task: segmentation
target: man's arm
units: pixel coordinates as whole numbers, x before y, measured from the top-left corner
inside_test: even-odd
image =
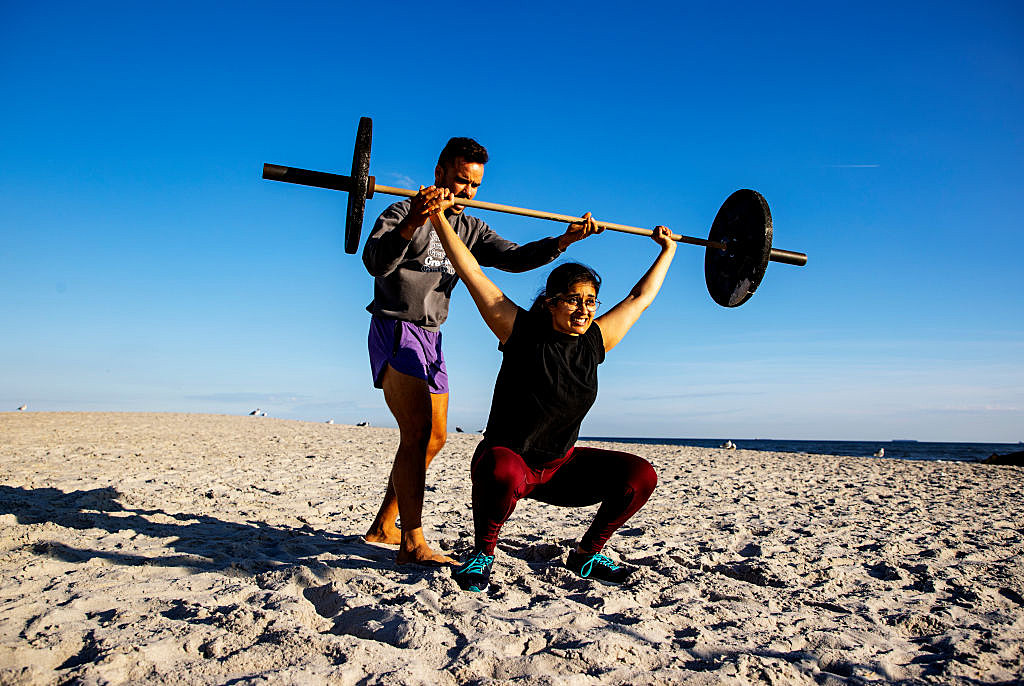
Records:
[[[404,257],[410,241],[405,239],[397,228],[401,224],[407,213],[402,203],[397,203],[386,210],[378,218],[371,233],[364,246],[361,259],[370,275],[376,277],[386,276],[395,270]]]
[[[479,236],[472,249],[473,255],[482,266],[494,267],[510,272],[524,272],[548,264],[557,258],[571,244],[600,231],[588,212],[582,217],[587,221],[569,225],[565,233],[556,237],[550,237],[531,242],[520,246],[503,238],[484,224]]]
[[[364,247],[362,256],[364,264],[372,276],[385,276],[391,273],[403,259],[411,240],[418,229],[428,222],[430,215],[439,210],[441,194],[439,190],[433,186],[425,188],[421,186],[419,193],[411,198],[407,207],[402,203],[394,204],[379,217]]]

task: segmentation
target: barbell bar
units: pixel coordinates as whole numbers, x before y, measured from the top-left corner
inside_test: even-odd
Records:
[[[807,254],[772,248],[772,219],[767,203],[758,192],[742,188],[730,195],[717,214],[708,239],[676,234],[670,235],[674,241],[705,247],[705,275],[709,292],[718,304],[733,308],[747,301],[759,285],[769,260],[802,267],[807,263]],[[347,192],[349,196],[345,232],[345,251],[352,255],[358,250],[366,199],[372,198],[375,193],[404,197],[414,197],[419,191],[377,184],[375,178],[368,174],[373,122],[367,117],[362,117],[358,127],[350,176],[267,163],[263,165],[263,179]],[[456,201],[462,206],[565,223],[580,223],[582,217],[482,201],[460,198]],[[636,235],[652,236],[653,230],[604,221],[596,221],[600,228]]]

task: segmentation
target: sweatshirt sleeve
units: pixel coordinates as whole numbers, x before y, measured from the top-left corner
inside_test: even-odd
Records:
[[[547,264],[555,260],[562,252],[558,246],[558,238],[550,237],[520,245],[504,239],[479,219],[478,236],[471,248],[473,255],[482,266],[493,267],[509,272],[524,272]]]
[[[410,242],[403,238],[396,227],[408,213],[409,201],[403,201],[390,206],[378,217],[371,234],[364,246],[362,257],[365,266],[370,275],[377,277],[386,276],[395,270],[402,261],[408,249]]]

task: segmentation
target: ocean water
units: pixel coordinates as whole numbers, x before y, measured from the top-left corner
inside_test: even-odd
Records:
[[[1005,454],[1024,450],[1024,444],[897,441],[840,441],[731,439],[738,449],[780,452],[822,454],[842,456],[873,457],[880,449],[884,449],[884,459],[933,460],[966,461],[971,462],[983,460],[994,454]],[[581,437],[581,440],[610,441],[637,444],[675,445],[714,448],[721,447],[727,439]]]

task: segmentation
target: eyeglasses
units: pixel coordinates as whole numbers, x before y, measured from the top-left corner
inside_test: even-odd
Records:
[[[575,310],[582,308],[592,311],[596,310],[600,306],[601,301],[594,298],[584,298],[578,295],[572,296],[555,296],[556,299]]]

